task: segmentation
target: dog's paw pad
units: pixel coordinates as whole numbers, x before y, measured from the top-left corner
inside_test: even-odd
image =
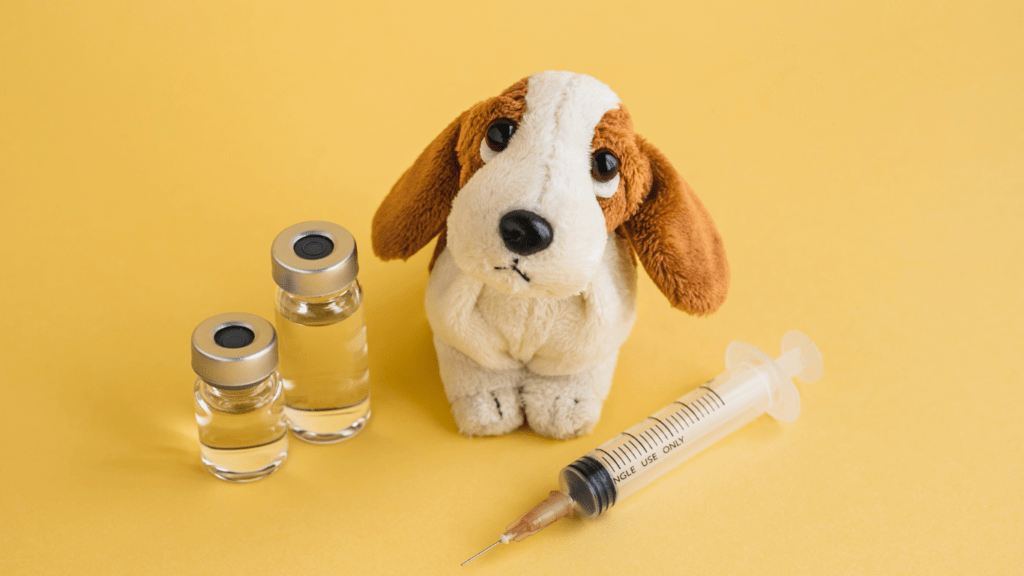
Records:
[[[567,439],[589,433],[599,420],[603,402],[595,398],[576,398],[569,396],[557,396],[550,400],[535,398],[527,398],[525,410],[527,421],[534,431],[545,436],[560,439]]]
[[[481,392],[457,399],[451,403],[451,410],[461,433],[471,436],[488,436],[505,434],[518,428],[523,422],[523,415],[518,394],[513,389],[503,389],[486,392]]]

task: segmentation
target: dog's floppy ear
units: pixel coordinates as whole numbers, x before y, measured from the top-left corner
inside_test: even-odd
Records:
[[[371,240],[374,253],[383,260],[399,258],[408,259],[444,230],[453,199],[460,186],[460,166],[457,155],[457,145],[465,112],[438,135],[426,148],[395,184],[376,212],[372,223]]]
[[[728,290],[730,272],[722,240],[707,210],[663,154],[643,138],[637,137],[640,150],[649,159],[651,172],[651,188],[637,211],[624,225],[627,235],[645,270],[673,306],[692,314],[703,315],[713,312],[723,303]]]

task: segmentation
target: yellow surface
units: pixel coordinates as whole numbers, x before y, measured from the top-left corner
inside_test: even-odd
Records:
[[[552,1],[336,5],[311,2],[4,2],[0,7],[0,280],[3,413],[0,429],[0,572],[7,574],[1015,574],[1024,566],[1024,60],[1020,3],[782,2],[644,6],[594,0],[570,7]],[[553,68],[591,73],[618,91],[641,131],[666,152],[710,209],[725,239],[734,272],[731,293],[722,311],[704,320],[674,312],[643,275],[637,326],[624,348],[602,420],[592,435],[563,443],[521,433],[492,440],[459,436],[442,392],[422,304],[428,254],[387,265],[371,257],[368,226],[377,203],[420,150],[460,111],[530,73]],[[372,423],[355,441],[323,448],[294,441],[288,463],[274,476],[249,486],[215,480],[200,467],[190,395],[189,334],[199,320],[234,310],[272,315],[269,242],[286,225],[313,218],[342,222],[360,242],[374,380]],[[802,388],[804,413],[790,426],[763,417],[592,522],[565,521],[522,543],[496,549],[462,569],[458,564],[494,540],[507,523],[548,493],[560,467],[721,371],[725,346],[738,338],[776,354],[782,333],[796,327],[815,338],[826,360],[825,377]]]

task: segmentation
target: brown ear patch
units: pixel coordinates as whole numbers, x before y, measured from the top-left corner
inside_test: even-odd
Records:
[[[619,227],[635,213],[650,188],[650,168],[648,158],[640,150],[629,113],[622,105],[606,112],[596,127],[592,147],[593,152],[605,148],[611,151],[619,161],[619,187],[615,194],[608,198],[597,198],[605,216],[607,230],[611,232]]]
[[[430,240],[442,231],[454,197],[459,187],[460,166],[455,149],[460,133],[462,122],[467,113],[463,113],[444,129],[427,147],[399,179],[382,202],[374,216],[371,229],[371,242],[375,255],[385,260],[398,258],[407,259],[424,247]]]
[[[507,89],[498,96],[477,104],[459,116],[433,140],[399,179],[379,206],[372,223],[371,242],[375,255],[385,260],[398,258],[407,259],[424,247],[433,238],[440,235],[431,263],[431,267],[444,246],[446,238],[446,221],[455,195],[483,164],[479,149],[485,130],[493,119],[503,116],[519,123],[525,111],[528,79],[524,78]]]
[[[706,315],[718,309],[724,301],[729,288],[730,272],[722,240],[707,210],[661,152],[643,138],[637,137],[637,145],[649,159],[651,174],[651,190],[635,215],[625,223],[624,227],[638,257],[648,274],[673,306],[696,315]]]

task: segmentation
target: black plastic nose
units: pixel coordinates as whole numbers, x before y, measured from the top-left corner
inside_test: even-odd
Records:
[[[514,210],[504,215],[501,219],[499,225],[499,231],[506,247],[513,252],[523,256],[530,255],[546,249],[553,241],[553,230],[550,224],[543,218],[535,213],[525,210]]]

